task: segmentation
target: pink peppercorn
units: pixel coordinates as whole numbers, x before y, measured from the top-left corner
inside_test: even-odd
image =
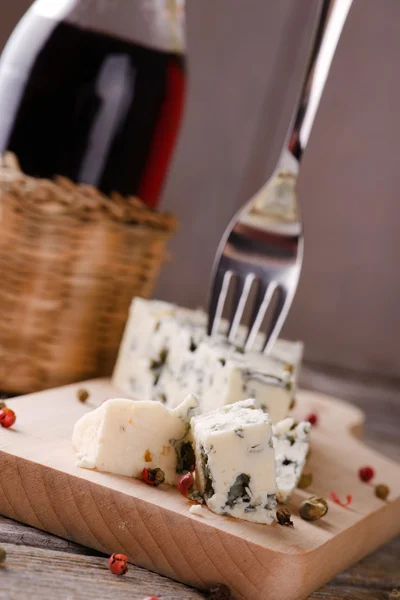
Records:
[[[314,426],[316,425],[318,421],[318,417],[316,413],[310,413],[306,418],[305,420],[309,422],[312,426]]]
[[[192,474],[193,473],[186,473],[179,478],[178,485],[178,489],[181,494],[186,497],[188,497],[189,493],[193,490],[194,482],[194,478]]]
[[[16,420],[16,416],[13,410],[9,408],[5,407],[5,408],[0,409],[0,425],[5,428],[9,428],[10,427],[14,424]]]
[[[109,559],[109,567],[112,573],[116,575],[122,575],[126,573],[128,569],[127,562],[128,558],[124,555],[119,553],[113,553]]]
[[[366,483],[372,480],[375,475],[374,469],[373,468],[369,466],[365,466],[365,467],[360,468],[358,473],[361,480]]]

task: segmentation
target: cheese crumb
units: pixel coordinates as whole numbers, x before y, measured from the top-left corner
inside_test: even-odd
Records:
[[[195,504],[190,507],[189,512],[197,516],[203,517],[205,516],[204,511],[201,505],[197,504]]]

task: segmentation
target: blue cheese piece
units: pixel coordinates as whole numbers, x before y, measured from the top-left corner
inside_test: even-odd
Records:
[[[273,437],[272,437],[276,460],[277,498],[279,502],[285,502],[289,500],[299,481],[306,461],[309,447],[309,435],[311,428],[310,422],[301,422],[297,424],[293,418],[286,418],[273,426]]]
[[[271,422],[275,423],[287,416],[293,397],[293,384],[291,372],[286,369],[284,365],[263,354],[254,352],[243,353],[239,352],[233,347],[225,342],[208,339],[198,349],[198,363],[203,366],[204,377],[203,388],[198,391],[201,401],[201,412],[205,412],[249,398],[254,399],[256,407],[261,409],[269,415]]]
[[[128,320],[121,343],[113,375],[113,383],[127,396],[139,399],[166,401],[157,385],[165,364],[173,364],[178,368],[186,353],[196,348],[205,331],[205,315],[200,311],[193,311],[164,302],[155,300],[148,301],[141,298],[135,298],[132,303]],[[178,404],[184,399],[181,395]]]
[[[257,407],[268,413],[272,422],[275,423],[287,416],[293,397],[293,383],[291,371],[282,363],[260,353],[241,353],[233,346],[224,341],[207,338],[201,342],[195,352],[187,354],[185,360],[181,360],[178,368],[166,367],[159,378],[158,387],[167,400],[167,404],[173,406],[172,402],[178,403],[191,392],[200,397],[200,408],[203,413],[249,398],[253,398]]]
[[[210,510],[216,513],[259,523],[269,524],[273,521],[276,507],[276,495],[275,457],[271,439],[271,424],[267,414],[256,408],[253,400],[245,400],[203,415],[193,417],[191,422],[196,458],[196,477],[199,490]]]
[[[99,407],[80,418],[75,425],[72,439],[80,467],[140,478],[144,467],[162,469],[165,475],[165,484],[176,485],[180,475],[185,469],[185,462],[192,451],[190,428],[190,420],[198,407],[198,400],[193,396],[189,396],[180,406],[172,411],[158,402],[146,401],[137,401],[119,398],[107,400]],[[192,469],[193,459],[189,468]]]
[[[120,346],[118,356],[113,375],[113,379],[119,389],[129,396],[150,400],[157,375],[156,362],[160,360],[165,342],[158,333],[161,321],[166,318],[175,317],[175,307],[167,303],[159,301],[148,302],[137,297],[131,305],[129,317]]]
[[[215,408],[251,397],[255,398],[257,406],[268,412],[273,423],[286,417],[294,397],[302,354],[302,343],[278,340],[269,356],[257,351],[244,353],[221,337],[209,338],[206,334],[206,316],[204,312],[180,308],[164,302],[135,299],[132,304],[130,315],[113,375],[113,383],[125,394],[134,398],[158,400],[170,407],[176,407],[190,392],[198,395],[201,400],[201,411],[206,412]]]

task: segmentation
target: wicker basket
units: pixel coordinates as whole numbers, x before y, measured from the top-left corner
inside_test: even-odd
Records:
[[[22,173],[14,156],[9,154],[0,157],[0,270],[1,276],[0,299],[0,390],[10,393],[27,393],[92,377],[106,375],[112,371],[132,296],[149,297],[164,259],[166,242],[177,227],[173,216],[152,211],[136,198],[124,198],[114,193],[110,200],[89,185],[77,185],[60,176],[53,181],[31,178]]]

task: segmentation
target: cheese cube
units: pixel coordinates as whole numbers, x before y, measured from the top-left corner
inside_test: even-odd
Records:
[[[276,503],[275,457],[271,439],[271,425],[267,414],[256,408],[253,400],[245,400],[203,415],[193,417],[191,421],[192,433],[195,446],[196,462],[196,476],[199,490],[204,496],[207,506],[216,513],[259,523],[271,523],[274,518]]]
[[[72,439],[78,458],[78,463],[80,467],[140,478],[144,467],[152,469],[159,468],[165,473],[165,484],[176,485],[180,475],[185,469],[185,458],[187,450],[191,450],[190,421],[198,406],[198,400],[193,396],[189,396],[177,409],[171,410],[158,402],[146,401],[137,401],[119,398],[107,400],[99,407],[80,418],[75,425]]]
[[[296,488],[301,476],[307,457],[309,446],[309,435],[311,428],[310,423],[304,422],[296,423],[293,418],[286,418],[273,426],[273,445],[275,450],[277,486],[278,490],[277,495],[278,502],[286,502]]]

